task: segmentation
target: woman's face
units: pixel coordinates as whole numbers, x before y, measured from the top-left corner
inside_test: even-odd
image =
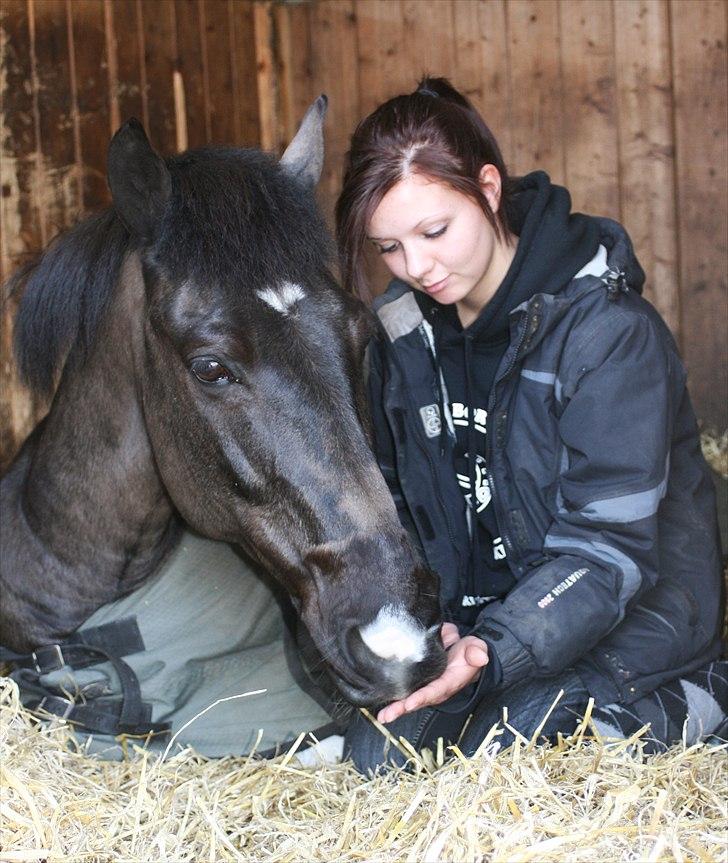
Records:
[[[443,304],[456,303],[464,326],[472,321],[492,296],[505,275],[513,255],[513,247],[500,242],[482,210],[472,199],[444,184],[416,172],[397,182],[384,197],[371,218],[367,233],[393,274]],[[500,178],[494,166],[486,165],[481,173],[481,186],[493,210],[497,212],[500,196]]]

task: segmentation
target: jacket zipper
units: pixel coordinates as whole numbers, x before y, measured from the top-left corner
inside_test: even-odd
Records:
[[[437,500],[443,513],[449,539],[453,547],[457,549],[457,542],[452,530],[439,483],[434,483],[434,489]],[[416,436],[428,462],[430,472],[433,477],[437,477],[437,472],[435,464],[427,446],[423,444],[420,430],[417,424],[413,424],[416,431]],[[407,401],[411,410],[417,411],[417,407],[408,395]],[[399,359],[393,353],[393,359],[399,368]],[[417,520],[413,513],[413,519],[417,525]],[[400,377],[404,379],[400,368]],[[442,423],[445,417],[441,417]]]
[[[534,333],[538,325],[538,315],[531,316],[531,312],[527,309],[526,316],[526,323],[522,330],[516,349],[508,366],[494,383],[489,406],[489,417],[493,413],[496,403],[496,395],[499,384],[509,375],[515,366],[525,342],[528,336]],[[496,486],[493,473],[491,468],[493,451],[492,434],[488,433],[486,444],[488,456],[486,460],[486,475],[488,479],[492,497],[497,509],[499,509],[499,497],[496,493]],[[505,528],[507,524],[507,519],[503,517],[499,523],[502,538],[508,550],[507,560],[513,561],[514,567],[516,562],[514,557],[515,546],[508,532]],[[529,334],[529,324],[532,320],[536,324]],[[534,308],[536,312],[541,304],[537,304]],[[500,419],[496,418],[496,427]],[[497,427],[494,431],[497,436]]]

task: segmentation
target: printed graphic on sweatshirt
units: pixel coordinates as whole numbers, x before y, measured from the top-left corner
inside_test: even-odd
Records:
[[[475,510],[477,514],[481,514],[491,502],[491,492],[487,476],[485,457],[480,453],[485,451],[485,443],[487,412],[484,408],[475,408],[473,415],[473,427],[479,439],[476,446],[477,453],[475,459],[474,471],[475,475]],[[452,402],[451,409],[453,424],[457,427],[467,429],[469,422],[469,406],[459,402]],[[458,483],[463,492],[468,507],[470,507],[472,493],[470,476],[463,469],[463,459],[460,459],[460,469],[456,473]],[[500,560],[505,559],[506,555],[505,547],[500,536],[493,539],[493,560]],[[464,452],[464,465],[469,472],[469,453]]]

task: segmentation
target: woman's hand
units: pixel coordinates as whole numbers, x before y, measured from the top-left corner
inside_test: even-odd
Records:
[[[441,636],[443,645],[447,651],[447,666],[442,675],[411,694],[404,700],[393,702],[378,712],[377,720],[383,723],[389,723],[403,715],[428,706],[432,706],[442,703],[473,681],[489,661],[487,646],[484,641],[474,636],[459,637],[457,626],[451,623],[444,623],[441,630]]]

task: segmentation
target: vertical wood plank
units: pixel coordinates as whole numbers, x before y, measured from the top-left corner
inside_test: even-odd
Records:
[[[728,350],[726,340],[726,297],[728,290],[726,270],[728,228],[725,203],[728,142],[726,91],[726,5],[720,0],[704,0],[700,3],[672,0],[670,6],[675,108],[677,199],[683,351],[689,374],[689,384],[700,418],[722,430],[728,425]]]
[[[323,213],[333,227],[333,208],[340,189],[345,155],[349,147],[350,137],[360,117],[359,98],[359,78],[357,60],[357,31],[356,4],[351,0],[327,0],[312,7],[311,24],[313,66],[312,70],[313,80],[311,99],[323,92],[329,96],[329,106],[325,126],[325,157],[323,173],[319,188],[319,198]]]
[[[657,308],[679,341],[680,334],[675,197],[675,175],[669,21],[667,3],[639,0],[633,3],[614,3],[615,32],[620,33],[615,45],[619,140],[619,175],[621,219],[632,237],[635,249],[647,275],[644,294]]]
[[[450,77],[455,66],[455,47],[453,43],[454,33],[453,2],[444,2],[429,4],[427,10],[416,0],[407,0],[402,4],[403,50],[400,58],[400,70],[398,78],[401,84],[402,92],[409,92],[413,90],[420,79],[426,74],[438,77]]]
[[[40,160],[39,185],[42,190],[41,203],[47,227],[48,239],[75,222],[82,209],[81,179],[77,148],[75,107],[69,38],[69,24],[66,4],[57,0],[33,0],[35,39],[35,52],[37,59],[37,95]]]
[[[279,103],[279,135],[283,148],[291,141],[307,107],[310,103],[313,90],[311,24],[312,6],[308,4],[298,5],[278,5],[274,7],[275,28],[276,32]]]
[[[278,95],[277,90],[274,45],[273,10],[271,0],[255,0],[254,9],[255,54],[256,58],[258,107],[259,105],[260,145],[264,150],[277,152],[279,147]]]
[[[147,129],[152,145],[162,154],[175,153],[177,140],[173,86],[173,76],[177,62],[175,0],[143,0],[141,5],[142,13],[142,26],[144,41],[144,64],[146,72],[146,94],[148,102],[148,124]]]
[[[141,20],[138,0],[114,0],[108,4],[113,24],[113,33],[115,45],[116,91],[113,97],[118,107],[118,116],[120,124],[133,117],[144,122],[144,110],[142,98],[142,84],[141,65],[143,61],[143,48],[140,38],[140,30]],[[112,133],[116,130],[112,119]]]
[[[3,280],[40,247],[42,237],[39,211],[34,200],[34,186],[35,168],[38,157],[38,143],[36,137],[36,115],[31,84],[33,77],[30,46],[30,25],[26,0],[5,1],[0,9],[0,27],[2,74],[0,80],[3,86],[0,116],[0,135],[2,150],[0,173],[2,192],[0,199],[0,216],[2,227],[0,242],[0,260]]]
[[[207,59],[204,54],[200,15],[200,5],[198,0],[177,0],[176,11],[176,32],[177,50],[176,69],[180,73],[184,93],[186,121],[186,138],[188,147],[201,147],[210,141],[205,94],[205,78],[207,71]]]
[[[41,227],[33,187],[39,153],[36,135],[36,113],[32,88],[33,71],[31,67],[31,26],[27,1],[11,0],[0,7],[0,53],[2,90],[0,108],[0,141],[1,147],[0,170],[0,218],[2,281],[30,257],[41,245]],[[34,409],[32,396],[18,383],[12,347],[13,321],[20,297],[16,295],[7,297],[0,307],[3,316],[0,322],[0,471],[4,469],[33,425]]]
[[[409,71],[403,68],[402,61],[406,36],[403,25],[402,4],[399,0],[359,0],[356,4],[358,57],[359,63],[359,102],[362,116],[366,116],[388,98],[415,88],[406,84],[411,78]]]
[[[512,116],[513,126],[512,169],[517,175],[539,168],[547,171],[555,182],[563,183],[565,179],[562,115],[563,87],[560,63],[561,56],[560,47],[559,6],[551,0],[511,0],[506,4],[511,87],[513,93]]]
[[[107,69],[107,80],[109,104],[109,131],[112,135],[121,124],[118,95],[119,90],[117,61],[118,43],[116,36],[112,0],[104,0],[104,23],[106,43]]]
[[[619,218],[618,169],[618,146],[615,90],[613,8],[611,3],[600,0],[570,0],[559,3],[561,39],[561,67],[563,83],[563,119],[562,130],[566,172],[566,184],[572,196],[574,209],[612,218]]]
[[[233,109],[233,85],[230,24],[227,0],[205,0],[205,24],[203,36],[206,44],[206,53],[208,61],[209,99],[208,107],[210,135],[211,141],[217,144],[235,144],[235,121]]]
[[[508,46],[506,36],[506,10],[504,0],[461,0],[453,4],[455,48],[453,83],[469,98],[480,112],[498,141],[507,165],[511,159],[512,146],[511,99],[508,70]]]
[[[402,61],[408,35],[404,28],[403,3],[398,0],[358,0],[355,7],[357,19],[357,38],[359,69],[359,106],[362,117],[366,116],[384,101],[398,94],[409,92],[414,89],[413,77]],[[391,276],[385,266],[381,257],[367,250],[366,259],[374,295],[382,292],[386,287]]]
[[[241,146],[260,146],[260,122],[257,86],[257,69],[255,47],[255,13],[253,4],[249,2],[242,3],[237,0],[229,0],[232,34],[233,78],[235,133],[236,143]]]
[[[83,205],[85,210],[97,209],[109,202],[110,196],[106,179],[106,158],[109,140],[110,112],[104,5],[98,0],[75,0],[69,6],[71,21],[76,87],[76,100],[78,111],[78,130],[82,170],[82,187]]]

